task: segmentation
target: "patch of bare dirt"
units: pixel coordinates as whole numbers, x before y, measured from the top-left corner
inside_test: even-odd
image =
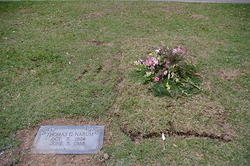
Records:
[[[31,149],[34,139],[38,130],[38,126],[36,128],[21,130],[17,132],[16,137],[22,144],[16,149],[9,151],[5,151],[0,157],[0,165],[3,166],[19,165],[20,166],[89,166],[94,165],[96,166],[103,165],[108,158],[108,154],[104,154],[101,152],[95,155],[65,155],[43,154],[32,154]],[[53,119],[44,121],[37,126],[48,125],[87,125],[85,124],[92,125],[105,125],[107,131],[109,127],[102,122],[98,121],[89,120],[82,118],[61,118],[57,119]],[[110,132],[105,131],[105,139],[104,141],[106,145],[111,143],[111,139],[109,136]]]
[[[177,131],[173,128],[167,129],[160,132],[152,132],[144,134],[138,131],[135,132],[127,129],[128,128],[125,127],[121,128],[121,130],[124,134],[130,137],[133,142],[139,143],[141,140],[151,138],[161,137],[163,133],[169,136],[180,136],[186,138],[191,138],[189,137],[196,138],[203,138],[216,140],[224,142],[228,142],[232,141],[232,137],[229,135],[217,135],[212,133],[208,133],[204,132],[200,133],[197,132],[192,130],[184,131]]]
[[[30,13],[30,9],[26,8],[23,8],[19,10],[20,13],[25,14]]]
[[[245,74],[247,74],[246,72],[235,69],[227,69],[225,70],[221,70],[217,71],[218,75],[224,79],[227,80],[233,80]]]
[[[84,72],[81,72],[79,76],[74,80],[77,81],[78,81],[82,79],[82,77],[88,72],[85,68],[85,70],[82,71]]]
[[[93,40],[87,40],[86,42],[89,44],[96,46],[99,46],[104,45],[104,42]]]
[[[93,12],[95,13],[90,13],[83,16],[84,19],[91,19],[96,18],[100,18],[104,16],[104,14],[97,12]]]
[[[16,25],[20,25],[25,23],[23,21],[15,20],[17,21],[13,21],[12,24]]]
[[[197,14],[194,14],[190,16],[191,19],[198,20],[208,20],[209,18],[205,16]]]
[[[118,81],[117,86],[118,92],[121,93],[125,86],[124,83],[124,79],[122,78]]]

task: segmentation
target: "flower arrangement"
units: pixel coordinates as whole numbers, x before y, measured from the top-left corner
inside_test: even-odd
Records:
[[[153,87],[151,88],[155,95],[159,96],[163,95],[174,96],[186,95],[187,96],[200,92],[201,88],[199,86],[201,80],[199,76],[196,71],[196,67],[190,62],[187,59],[184,55],[185,49],[179,46],[172,49],[167,48],[163,48],[157,49],[153,52],[148,54],[147,58],[144,60],[139,60],[134,62],[136,66],[137,71],[142,79],[143,83],[152,83]]]

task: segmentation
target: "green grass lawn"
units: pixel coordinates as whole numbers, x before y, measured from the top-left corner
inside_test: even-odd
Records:
[[[104,146],[103,151],[111,156],[106,165],[248,165],[250,153],[250,111],[250,72],[250,4],[213,4],[150,2],[90,2],[18,2],[0,3],[0,146],[1,151],[17,147],[18,143],[15,138],[16,131],[37,126],[42,120],[63,117],[84,117],[90,119],[98,119],[112,125],[109,129],[113,134],[113,142]],[[167,97],[155,97],[149,90],[149,85],[143,85],[133,77],[134,68],[132,62],[140,58],[144,58],[147,53],[163,45],[173,47],[179,44],[188,50],[187,58],[197,65],[203,80],[202,87],[204,92],[191,97],[183,97],[175,99]],[[161,132],[166,133],[166,142],[161,141]]]

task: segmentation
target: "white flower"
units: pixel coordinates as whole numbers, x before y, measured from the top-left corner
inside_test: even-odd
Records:
[[[136,60],[138,61],[134,61],[134,65],[138,66],[139,65],[143,65],[144,63],[144,61],[142,60]]]
[[[158,54],[161,50],[160,48],[158,49],[156,49],[155,52],[156,53]]]
[[[138,66],[140,64],[139,61],[134,61],[134,65]]]
[[[164,133],[162,133],[162,139],[164,142],[166,138],[165,137]]]

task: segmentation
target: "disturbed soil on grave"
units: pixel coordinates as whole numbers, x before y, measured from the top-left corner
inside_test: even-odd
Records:
[[[161,103],[161,105],[155,107],[155,109],[148,107],[143,108],[139,109],[134,108],[134,114],[130,114],[124,111],[118,111],[114,114],[119,117],[120,121],[121,130],[123,133],[131,138],[131,140],[137,142],[143,139],[153,138],[157,137],[161,137],[161,134],[164,133],[170,136],[193,137],[204,139],[213,139],[219,141],[226,142],[230,142],[236,137],[234,127],[228,123],[228,112],[215,102],[206,98],[201,95],[192,97],[194,98],[189,101],[186,101],[180,104],[165,106],[165,103]],[[164,111],[156,109],[158,107],[169,107]]]
[[[124,74],[123,80],[116,86],[119,90],[119,94],[113,107],[113,112],[111,112],[118,120],[120,126],[120,130],[126,135],[130,137],[132,141],[136,141],[137,142],[143,139],[158,137],[161,137],[161,134],[164,133],[170,136],[193,137],[203,139],[211,139],[224,142],[233,141],[236,136],[236,132],[233,126],[229,122],[229,111],[225,109],[223,105],[215,99],[204,93],[199,94],[191,97],[181,97],[176,99],[167,97],[156,97],[151,93],[149,85],[142,84],[133,80],[129,74]],[[148,39],[144,39],[138,40],[132,39],[124,42],[122,50],[135,50],[139,52],[145,52],[151,45],[144,41]],[[134,52],[124,52],[124,59],[120,62],[122,67],[133,72],[134,69],[125,62],[130,62],[129,55]],[[185,56],[192,57],[192,53],[187,50]],[[204,84],[207,82],[204,79]],[[206,86],[204,90],[206,91]]]

